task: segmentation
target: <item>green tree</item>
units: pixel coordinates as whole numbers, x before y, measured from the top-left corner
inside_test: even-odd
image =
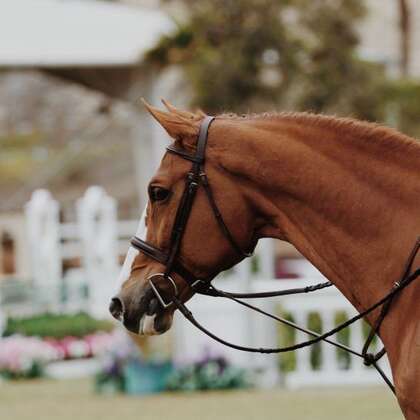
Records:
[[[298,108],[312,110],[318,112],[332,112],[344,115],[350,115],[371,120],[384,119],[384,93],[385,75],[381,66],[361,60],[356,53],[356,49],[360,41],[355,28],[355,23],[365,16],[366,11],[360,0],[327,1],[323,0],[300,0],[295,3],[300,6],[298,27],[303,28],[307,31],[306,44],[307,65],[302,74],[301,81],[301,88],[302,92],[297,99]]]
[[[299,53],[303,47],[300,42],[288,29],[286,18],[289,1],[255,0],[202,0],[198,1],[182,0],[189,11],[189,18],[187,22],[179,25],[178,30],[173,36],[162,38],[158,45],[150,53],[149,58],[159,65],[182,64],[194,93],[193,103],[212,111],[228,109],[240,111],[248,109],[255,101],[277,102],[286,92],[298,68]],[[268,69],[274,77],[269,82]]]
[[[366,14],[361,0],[286,0],[282,1],[266,0],[181,0],[188,11],[188,19],[179,25],[176,33],[169,37],[163,37],[149,55],[149,59],[159,66],[177,64],[182,66],[193,90],[193,104],[212,112],[228,109],[238,112],[267,109],[269,107],[332,112],[372,119],[383,118],[382,95],[383,69],[357,59],[356,50],[359,40],[353,25]]]

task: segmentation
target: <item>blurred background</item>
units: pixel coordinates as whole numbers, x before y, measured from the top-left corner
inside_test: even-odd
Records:
[[[121,264],[147,199],[146,184],[161,159],[168,138],[146,113],[139,99],[143,97],[156,106],[162,96],[181,108],[200,108],[208,113],[233,112],[240,113],[290,110],[319,112],[382,122],[414,137],[420,137],[420,3],[414,0],[0,0],[0,378],[0,417],[6,419],[100,418],[149,419],[261,419],[336,419],[368,418],[385,420],[402,418],[393,398],[376,373],[353,358],[324,345],[282,356],[254,355],[230,351],[204,337],[179,318],[165,336],[138,340],[128,336],[108,315],[107,308]],[[326,280],[292,247],[284,243],[262,240],[253,258],[215,280],[227,290],[248,291],[304,286]],[[276,347],[306,339],[305,335],[282,328],[220,300],[197,296],[189,305],[199,320],[224,338],[247,345]],[[356,313],[337,291],[328,289],[315,296],[303,296],[258,302],[264,309],[282,314],[317,331],[324,331]],[[344,343],[360,348],[367,328],[358,324],[336,338]]]

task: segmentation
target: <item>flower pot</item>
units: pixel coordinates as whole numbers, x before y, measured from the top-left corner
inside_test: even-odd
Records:
[[[142,362],[134,360],[126,364],[123,369],[124,385],[124,389],[127,394],[134,395],[141,395],[162,392],[166,387],[166,382],[169,375],[172,371],[173,367],[171,362],[164,362],[160,363],[154,362]]]

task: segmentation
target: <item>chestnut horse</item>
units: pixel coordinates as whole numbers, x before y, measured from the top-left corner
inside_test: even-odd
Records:
[[[228,228],[242,250],[251,249],[259,238],[270,237],[290,242],[330,280],[360,312],[380,300],[400,277],[403,267],[420,231],[420,143],[392,129],[356,120],[301,113],[275,113],[249,116],[219,115],[213,122],[208,133],[205,168],[218,207]],[[420,286],[414,283],[397,297],[381,327],[380,335],[388,353],[399,403],[407,419],[420,419],[420,304]],[[239,262],[244,257],[237,254],[220,230],[204,192],[198,189],[179,252],[179,261],[198,278],[209,278]],[[126,328],[138,334],[161,334],[170,328],[175,307],[163,308],[157,301],[146,278],[164,271],[162,264],[137,251],[130,262],[131,270],[118,296],[121,314],[113,307],[114,315],[122,315]],[[166,153],[159,168],[149,183],[149,202],[147,210],[147,242],[163,250],[168,250],[173,223],[191,163],[172,153]],[[173,146],[190,154],[195,152],[199,128],[204,115],[178,110],[164,101],[168,112],[146,105],[149,111],[174,141]],[[192,294],[180,275],[172,273],[181,300],[185,302]],[[173,292],[172,285],[157,279],[159,290]],[[369,316],[367,321],[373,324],[378,315],[378,310]],[[418,255],[414,261],[414,268],[420,264]]]

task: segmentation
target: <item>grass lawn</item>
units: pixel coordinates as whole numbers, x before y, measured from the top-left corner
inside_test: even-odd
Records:
[[[383,388],[348,388],[301,390],[292,392],[283,390],[261,391],[241,391],[183,394],[165,394],[143,397],[111,396],[95,395],[92,382],[88,380],[79,380],[57,381],[41,380],[39,381],[6,382],[0,383],[0,419],[5,420],[176,420],[240,420],[269,420],[273,419],[292,420],[399,420],[403,418],[393,397],[389,391]]]

